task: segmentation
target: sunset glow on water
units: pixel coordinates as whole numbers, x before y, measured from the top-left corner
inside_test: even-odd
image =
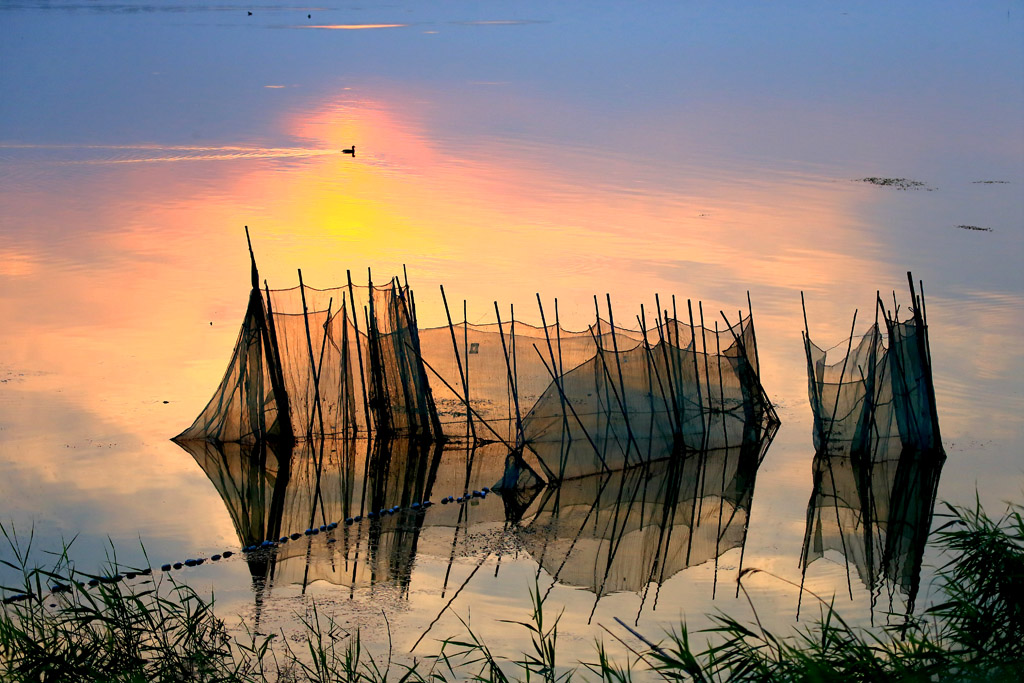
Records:
[[[140,536],[154,563],[213,553],[240,544],[224,503],[196,461],[170,441],[202,410],[225,370],[249,296],[248,225],[261,274],[274,289],[298,285],[297,270],[316,288],[365,282],[368,267],[378,283],[407,270],[421,327],[445,325],[440,284],[461,319],[465,299],[470,323],[490,321],[495,301],[521,321],[540,324],[535,295],[559,300],[563,328],[582,330],[593,321],[594,297],[609,294],[625,326],[659,295],[702,302],[709,326],[753,305],[763,382],[783,423],[758,473],[742,564],[797,581],[814,457],[799,292],[805,293],[812,337],[826,347],[846,339],[855,308],[860,332],[871,323],[876,293],[905,296],[907,270],[925,282],[940,422],[947,454],[938,499],[1000,508],[1024,492],[1022,413],[1024,257],[1024,54],[1021,7],[1014,2],[806,7],[584,4],[416,3],[383,7],[217,6],[189,2],[121,4],[23,2],[0,7],[0,354],[0,517],[49,549],[72,537],[82,566],[101,564],[108,536],[126,558],[138,558]],[[383,606],[401,648],[408,648],[479,564],[452,608],[498,643],[510,628],[484,615],[528,615],[528,587],[553,581],[531,554],[510,545],[505,556],[420,552],[408,586],[312,584],[305,598],[291,582],[254,589],[244,561],[195,568],[187,580],[215,592],[226,613],[252,617],[257,596],[266,619],[283,623],[313,594],[386,640],[378,609]],[[729,551],[716,567],[708,563],[680,571],[649,598],[627,590],[602,599],[564,582],[552,589],[573,656],[588,657],[599,625],[630,616],[651,634],[718,609],[746,613],[746,601],[734,596],[739,550]],[[847,586],[846,569],[834,558],[812,565],[808,585],[868,622],[868,591]],[[796,589],[765,575],[745,584],[779,626],[794,624]],[[862,181],[871,177],[916,180],[909,190]],[[493,497],[479,504],[489,525],[500,513]],[[453,533],[442,524],[425,535]]]

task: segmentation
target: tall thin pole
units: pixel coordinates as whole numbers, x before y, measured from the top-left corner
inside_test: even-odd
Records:
[[[563,388],[561,386],[561,374],[560,369],[553,373],[552,381],[555,385],[558,393],[561,409],[561,413],[563,424],[562,439],[564,443],[565,436],[568,432],[566,401]],[[538,291],[536,296],[542,324],[544,330],[546,342],[551,362],[553,368],[560,368],[560,363],[556,363],[554,352],[546,320],[541,298]],[[563,446],[560,447],[559,470],[559,479],[563,478],[565,468],[568,449]]]
[[[356,347],[364,409],[364,415],[367,431],[369,432],[373,430],[373,423],[369,404],[367,388],[367,375],[364,368],[361,339],[359,337],[359,330],[357,310],[354,299],[354,289],[350,270],[346,270],[350,302],[350,311],[355,337],[354,341]],[[370,294],[372,297],[372,290]]]
[[[256,309],[257,322],[264,348],[264,355],[267,359],[270,379],[278,415],[278,426],[281,439],[290,442],[294,440],[289,405],[289,398],[285,386],[270,297],[269,287],[267,285],[265,307],[263,300]],[[245,230],[251,263],[251,281],[252,291],[250,295],[251,300],[260,295],[259,276],[248,228],[246,225]],[[261,394],[260,401],[261,420],[266,420],[262,415],[264,409],[263,402],[264,398]],[[264,438],[268,435],[260,433],[260,439]]]
[[[322,436],[324,432],[324,427],[322,410],[320,407],[319,374],[313,352],[303,280],[302,279],[301,269],[299,269],[298,274],[300,285],[300,292],[303,308],[303,313],[309,358],[311,371],[314,382],[314,401],[312,417],[319,415],[319,419],[321,434]],[[312,424],[307,431],[307,437],[312,441]]]
[[[748,316],[749,324],[752,330],[751,335],[753,342],[754,360],[757,367],[756,375],[760,384],[760,367],[756,337],[756,332],[754,329],[751,299],[749,290],[747,291],[748,307]]]
[[[610,466],[608,466],[602,453],[590,436],[583,423],[572,404],[563,394],[564,403],[569,409],[587,440],[595,452],[607,472],[611,472]],[[536,344],[533,345],[545,368],[551,377],[553,382],[555,379],[554,372],[548,366]],[[556,381],[555,386],[562,392],[561,386]]]
[[[655,296],[657,309],[657,314],[655,322],[659,337],[659,342],[666,368],[667,377],[665,382],[669,387],[669,393],[671,400],[676,427],[675,438],[681,442],[683,433],[684,409],[682,402],[683,397],[678,395],[674,373],[674,362],[676,355],[675,350],[669,357],[668,348],[671,344],[667,338],[670,333],[667,329],[663,329],[663,320],[657,293]]]
[[[688,298],[687,303],[691,333],[695,378],[697,389],[697,396],[701,414],[702,436],[702,444],[707,432],[707,428],[705,412],[699,375],[699,367],[697,359],[697,352],[694,321],[692,311],[692,302]]]
[[[643,456],[636,441],[634,433],[631,427],[628,405],[617,343],[617,339],[610,297],[610,293],[606,293],[607,306],[609,314],[609,323],[611,330],[614,356],[616,362],[619,385],[621,396],[620,402],[625,422],[627,433],[629,440],[633,445],[638,457],[643,459]]]
[[[702,345],[704,357],[705,383],[708,405],[708,415],[706,432],[710,432],[711,417],[710,413],[713,409],[711,394],[711,388],[709,374],[709,355],[706,340],[706,330],[702,306],[702,302],[698,301],[699,318],[701,327],[702,337]],[[724,410],[724,405],[720,405],[719,408]]]
[[[927,327],[923,315],[923,305],[919,304],[914,306],[913,311],[916,325],[918,329],[917,339],[918,347],[925,373],[925,380],[929,409],[929,415],[932,426],[932,442],[929,446],[934,446],[942,442],[940,437],[932,371]],[[907,275],[912,300],[918,302],[914,284],[912,273],[908,270]],[[922,301],[923,299],[923,282],[922,284]]]
[[[320,399],[319,383],[320,373],[313,352],[307,307],[301,270],[300,268],[298,274],[300,285],[300,293],[303,309],[303,314],[311,372],[314,383],[314,398],[313,413],[310,417],[310,421],[307,433],[307,438],[311,448],[315,448],[313,441],[313,421],[318,415],[320,430],[320,456],[316,470],[315,494],[310,519],[310,527],[314,521],[318,502],[321,498],[320,482],[322,469],[323,443],[325,432],[322,407]]]
[[[638,321],[640,325],[643,336],[649,368],[653,369],[653,376],[657,383],[666,414],[668,414],[674,430],[676,430],[677,426],[678,415],[669,407],[669,399],[665,391],[652,347],[649,341],[648,330],[646,323],[646,317],[643,305],[641,305],[641,311]]]
[[[518,394],[515,390],[515,382],[513,374],[512,363],[506,343],[502,325],[500,313],[496,300],[494,306],[498,324],[500,337],[507,370],[507,378],[509,390],[512,395],[514,403],[516,423],[516,445],[518,449],[522,444],[522,422],[520,410]]]
[[[465,366],[465,392],[468,404],[470,400],[470,373],[468,331],[468,323],[467,302],[464,298],[463,305],[463,339],[464,343],[463,350],[466,361]],[[475,426],[473,423],[470,412],[467,409],[467,425],[468,431],[467,438],[471,436],[474,442],[476,441],[476,435]]]
[[[604,354],[603,344],[600,337],[603,336],[601,332],[599,310],[596,295],[594,299],[597,321],[598,335],[594,334],[593,327],[590,331],[604,372],[605,384],[605,399],[608,405],[608,427],[618,441],[618,435],[614,435],[614,431],[611,427],[611,419],[612,403],[608,394],[608,387],[611,387],[611,394],[614,398],[622,415],[627,431],[627,442],[623,450],[624,464],[629,465],[629,448],[631,443],[639,455],[639,448],[636,444],[629,424],[629,420],[625,405],[619,393]],[[614,346],[614,326],[611,332]]]
[[[836,421],[836,413],[838,409],[840,399],[842,383],[845,375],[845,371],[849,360],[850,351],[851,353],[856,320],[858,311],[855,309],[852,322],[848,347],[841,370],[841,373],[837,389],[836,398],[833,409],[828,432],[825,438],[825,442],[826,448]]]
[[[458,347],[452,320],[443,285],[439,285],[445,310],[455,357],[466,402],[468,403],[469,399],[468,381],[463,366]],[[472,430],[472,423],[469,411],[467,411],[467,418],[470,430]],[[468,355],[467,357],[467,366],[468,364]]]
[[[804,332],[803,336],[810,383],[815,403],[815,410],[813,411],[814,424],[815,430],[824,445],[824,434],[820,411],[824,408],[822,399],[820,395],[819,390],[816,367],[811,354],[809,330],[804,294],[801,290],[801,302],[803,314],[804,328]]]

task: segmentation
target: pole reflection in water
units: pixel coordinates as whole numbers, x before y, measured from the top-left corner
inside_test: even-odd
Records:
[[[199,441],[184,441],[179,444],[191,453],[221,495],[244,549],[268,541],[280,541],[272,552],[254,551],[246,554],[253,579],[306,586],[317,579],[354,587],[389,580],[404,588],[408,585],[418,532],[424,518],[420,511],[436,476],[441,453],[440,445],[409,440],[375,441],[344,439],[300,442],[282,454],[264,442],[253,445],[227,444]],[[363,477],[364,470],[374,473],[372,477]]]
[[[923,555],[932,520],[944,455],[899,446],[896,442],[891,452],[884,449],[872,459],[832,454],[819,454],[813,459],[814,487],[809,505],[801,563],[804,580],[809,565],[829,551],[839,551],[845,559],[849,594],[853,598],[850,565],[854,566],[861,583],[870,591],[872,619],[879,598],[884,593],[888,598],[888,608],[891,613],[897,589],[904,596],[907,615],[912,613],[918,592]]]
[[[523,549],[556,581],[592,590],[597,600],[613,592],[634,591],[656,603],[658,586],[682,569],[715,560],[727,550],[744,547],[756,473],[777,428],[772,422],[764,430],[750,430],[739,445],[703,451],[680,451],[639,467],[565,481],[557,485],[510,488],[499,493],[488,490],[503,477],[507,451],[501,443],[446,451],[441,444],[411,440],[342,439],[301,442],[284,453],[267,444],[244,445],[196,441],[181,441],[220,493],[239,536],[260,601],[269,586],[291,584],[306,586],[319,579],[354,589],[387,582],[406,597],[417,552],[448,560],[449,570],[457,558],[498,556]],[[446,575],[441,597],[451,589]]]
[[[505,454],[500,444],[473,449],[444,450],[442,443],[417,440],[316,439],[298,442],[288,450],[263,442],[255,444],[222,443],[194,440],[177,442],[198,462],[223,499],[243,548],[260,547],[245,554],[255,582],[307,585],[318,579],[353,588],[388,582],[406,591],[424,527],[443,527],[447,533],[429,536],[427,552],[438,557],[468,553],[465,531],[491,525],[501,529],[513,512],[494,497],[482,493],[501,476]],[[442,494],[460,498],[468,492],[465,502],[442,503]],[[533,492],[520,492],[510,498],[528,501]]]
[[[525,515],[517,533],[523,545],[545,571],[559,582],[587,589],[595,594],[594,609],[603,596],[623,590],[642,594],[641,610],[649,598],[655,608],[662,583],[683,569],[715,560],[715,587],[717,587],[718,558],[729,549],[741,548],[740,569],[747,532],[756,474],[779,425],[771,421],[758,430],[748,430],[737,445],[699,451],[683,451],[638,467],[563,481],[560,485],[545,488]]]

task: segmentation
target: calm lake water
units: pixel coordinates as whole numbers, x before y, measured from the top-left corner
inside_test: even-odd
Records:
[[[469,322],[488,321],[495,300],[537,324],[535,293],[558,298],[564,327],[581,330],[592,320],[593,296],[608,293],[627,320],[659,291],[734,316],[751,292],[764,385],[783,422],[756,475],[743,544],[645,588],[602,596],[543,558],[535,534],[506,524],[500,499],[477,500],[462,519],[445,507],[428,512],[417,539],[356,580],[304,581],[291,560],[268,582],[255,581],[240,556],[178,573],[200,590],[216,592],[220,614],[270,629],[287,626],[315,600],[378,643],[387,643],[385,615],[397,650],[408,651],[450,599],[451,607],[415,651],[425,655],[464,618],[500,652],[515,653],[528,643],[517,628],[497,620],[526,618],[535,581],[562,616],[565,659],[592,657],[594,639],[619,616],[652,636],[686,618],[697,629],[715,609],[748,618],[751,608],[734,587],[739,565],[767,570],[743,580],[762,619],[779,628],[794,624],[813,455],[799,292],[806,292],[812,337],[825,347],[845,339],[855,308],[867,327],[877,290],[904,298],[907,270],[925,282],[939,417],[947,455],[938,490],[939,500],[972,505],[976,495],[993,514],[1024,494],[1024,191],[1024,9],[1019,2],[796,4],[783,8],[754,3],[414,3],[334,5],[76,2],[0,2],[0,522],[33,539],[38,558],[70,539],[78,568],[95,572],[115,546],[120,560],[141,563],[140,538],[154,565],[240,547],[227,502],[196,458],[169,441],[200,413],[224,372],[248,301],[249,269],[243,226],[249,225],[262,274],[274,288],[297,285],[296,268],[314,287],[343,284],[346,270],[389,277],[407,266],[422,326],[444,324],[439,284],[453,301],[467,300]],[[836,602],[851,622],[871,623],[871,594],[835,552],[808,569],[806,586]],[[434,499],[453,490],[465,452],[443,453]],[[862,182],[869,177],[917,180],[909,189]],[[937,557],[928,550],[921,584],[926,596]],[[332,551],[319,539],[312,556],[321,566]]]

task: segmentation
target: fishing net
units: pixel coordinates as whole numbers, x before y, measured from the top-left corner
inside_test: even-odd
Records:
[[[203,412],[177,439],[251,444],[267,438],[283,441],[374,435],[420,437],[477,444],[502,443],[527,480],[563,480],[640,465],[662,457],[738,444],[777,418],[760,382],[754,327],[750,314],[720,328],[683,323],[663,313],[648,330],[641,310],[639,331],[614,325],[611,308],[584,331],[567,331],[556,325],[535,327],[513,319],[486,324],[463,324],[418,330],[412,292],[395,278],[383,286],[316,289],[300,284],[299,288],[253,291],[226,374]]]
[[[480,554],[514,514],[504,499],[493,495],[485,499],[475,497],[465,504],[440,504],[442,497],[458,496],[491,486],[504,469],[505,451],[499,448],[443,450],[440,444],[414,439],[375,440],[346,438],[303,440],[285,448],[266,442],[246,444],[194,440],[179,442],[202,468],[222,498],[243,548],[289,537],[272,549],[246,553],[250,570],[255,578],[272,579],[279,584],[306,584],[320,580],[356,588],[382,582],[406,588],[417,555],[454,559]],[[333,523],[339,525],[328,533],[306,534],[306,530]],[[510,502],[523,494],[527,505],[532,495],[510,492]],[[421,504],[429,499],[434,503],[427,512]],[[393,514],[380,515],[380,511],[400,508]],[[346,525],[345,520],[359,517],[360,521]]]
[[[374,440],[348,438],[303,440],[285,447],[264,441],[253,444],[183,441],[179,444],[193,456],[221,496],[243,548],[288,538],[271,549],[247,552],[246,556],[253,578],[305,585],[320,580],[355,588],[385,582],[405,591],[417,556],[426,556],[454,562],[469,558],[479,562],[490,555],[525,550],[558,581],[587,588],[599,596],[622,590],[639,590],[651,582],[659,583],[687,567],[707,562],[744,543],[757,469],[774,434],[774,426],[758,438],[730,448],[659,458],[648,466],[579,478],[555,487],[519,487],[479,496],[502,476],[508,451],[499,443],[444,449],[440,444],[414,439]],[[337,528],[315,535],[305,531],[335,522]],[[443,505],[448,496],[465,498]],[[395,514],[379,514],[397,507]]]
[[[527,512],[518,533],[525,548],[552,577],[563,583],[586,588],[599,597],[618,591],[642,591],[650,584],[660,584],[683,569],[715,560],[730,549],[742,547],[745,541],[757,469],[776,431],[774,426],[759,437],[727,448],[687,453],[684,457],[657,459],[647,466],[578,478],[544,490]]]
[[[760,383],[753,324],[749,315],[723,330],[685,324],[670,319],[657,324],[656,333],[617,327],[600,318],[584,332],[571,332],[556,326],[536,327],[517,322],[487,325],[461,324],[419,331],[419,338],[443,432],[451,438],[495,439],[522,453],[524,461],[546,480],[558,480],[623,469],[685,450],[697,450],[735,445],[776,417]]]
[[[917,296],[911,279],[912,318],[900,322],[897,309],[891,313],[877,300],[885,324],[885,334],[876,322],[859,340],[852,338],[826,352],[805,336],[810,398],[814,420],[814,488],[809,504],[801,564],[806,575],[807,566],[830,550],[840,552],[876,601],[884,584],[889,587],[890,605],[896,588],[906,596],[911,610],[917,593],[923,551],[931,523],[939,476],[945,457],[939,433],[923,295]]]
[[[891,438],[897,438],[904,447],[927,451],[942,451],[931,370],[929,341],[920,298],[911,320],[902,321],[883,309],[887,335],[883,335],[878,324],[874,324],[857,342],[853,338],[827,352],[814,344],[807,333],[804,338],[808,366],[809,396],[814,418],[814,444],[817,452],[871,458],[873,452]],[[839,354],[845,344],[845,353]]]
[[[897,589],[906,597],[908,614],[913,608],[918,591],[924,550],[930,529],[941,471],[945,458],[902,447],[898,438],[892,438],[877,450],[874,459],[820,453],[815,457],[813,467],[813,492],[809,503],[801,565],[805,574],[808,566],[828,551],[839,552],[849,566],[853,566],[860,581],[871,593],[873,603],[886,589],[891,603]]]
[[[394,435],[428,435],[437,430],[437,417],[425,372],[418,358],[418,342],[414,308],[409,289],[394,280],[383,286],[349,287],[320,290],[303,286],[285,290],[253,291],[227,371],[214,396],[190,428],[175,438],[181,440],[202,439],[223,442],[252,443],[264,438],[309,439],[375,432]]]

